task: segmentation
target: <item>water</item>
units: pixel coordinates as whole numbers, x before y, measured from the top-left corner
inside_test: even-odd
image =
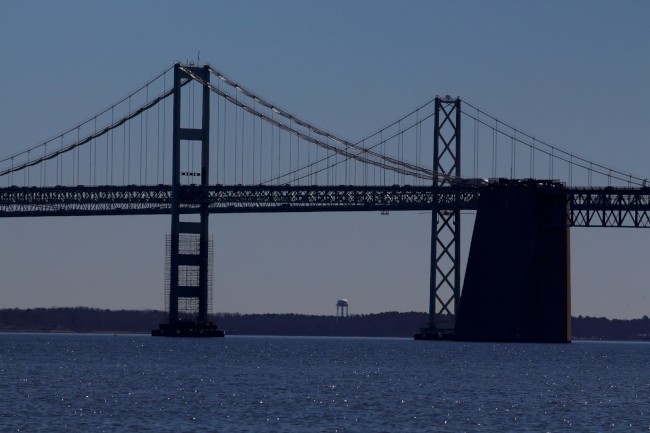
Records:
[[[443,342],[416,342],[408,339],[243,337],[230,336],[223,339],[170,339],[141,336],[16,334],[0,334],[0,431],[144,431],[167,432],[199,431],[230,432],[348,432],[499,431],[595,431],[648,430],[650,423],[650,373],[647,367],[650,343],[575,343],[566,345],[490,344]]]

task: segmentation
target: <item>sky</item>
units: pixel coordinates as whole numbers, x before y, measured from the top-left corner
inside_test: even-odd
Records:
[[[54,136],[115,102],[177,61],[204,61],[271,101],[321,127],[351,139],[363,137],[438,94],[459,96],[523,130],[575,153],[648,178],[650,151],[650,3],[643,1],[512,1],[224,1],[0,2],[0,155],[5,156]],[[373,213],[278,214],[272,215],[214,215],[209,221],[215,244],[214,312],[334,314],[338,297],[350,300],[350,313],[361,314],[386,311],[427,311],[428,298],[430,215],[414,212],[383,216]],[[114,309],[163,309],[164,238],[169,229],[169,216],[128,217],[9,218],[0,220],[0,308],[19,307],[83,306]],[[634,319],[650,313],[650,230],[577,228],[571,230],[572,286],[572,314]],[[468,253],[469,235],[463,236],[463,250]]]

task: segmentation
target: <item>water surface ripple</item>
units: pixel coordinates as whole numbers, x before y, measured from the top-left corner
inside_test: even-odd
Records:
[[[76,431],[335,432],[594,431],[648,430],[650,426],[650,374],[647,367],[650,343],[575,343],[568,345],[495,344],[443,342],[417,342],[407,339],[250,337],[229,336],[224,339],[169,339],[144,336],[17,334],[0,334],[0,431]]]

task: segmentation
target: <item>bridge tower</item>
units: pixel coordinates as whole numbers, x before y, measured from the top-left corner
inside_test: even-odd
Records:
[[[421,328],[421,333],[415,335],[415,339],[438,339],[452,336],[455,326],[455,321],[460,298],[461,281],[460,246],[461,221],[460,210],[439,210],[437,188],[451,186],[451,179],[461,177],[461,99],[446,96],[435,98],[434,150],[433,161],[434,172],[438,174],[433,180],[432,223],[431,238],[429,320],[427,328]]]
[[[185,221],[181,219],[181,204],[183,200],[183,189],[181,183],[182,174],[189,176],[200,176],[200,186],[209,186],[209,148],[210,92],[207,86],[202,86],[201,115],[201,128],[185,128],[181,127],[182,82],[193,78],[182,69],[180,64],[176,64],[174,68],[172,176],[171,233],[169,242],[168,291],[168,324],[160,324],[160,329],[152,331],[152,335],[173,336],[223,337],[224,333],[214,324],[209,322],[208,311],[210,284],[209,277],[211,264],[208,226],[209,214],[207,196],[198,207],[199,221]],[[194,142],[200,142],[200,173],[181,173],[181,151],[184,146],[192,146]],[[207,84],[210,80],[210,72],[208,67],[197,67],[189,65],[185,67]],[[182,317],[181,313],[189,313],[190,317]]]

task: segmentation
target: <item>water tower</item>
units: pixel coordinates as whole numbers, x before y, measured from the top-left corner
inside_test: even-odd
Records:
[[[348,317],[348,308],[349,304],[347,300],[345,299],[339,299],[336,304],[337,310],[336,315],[337,319],[339,318]]]

